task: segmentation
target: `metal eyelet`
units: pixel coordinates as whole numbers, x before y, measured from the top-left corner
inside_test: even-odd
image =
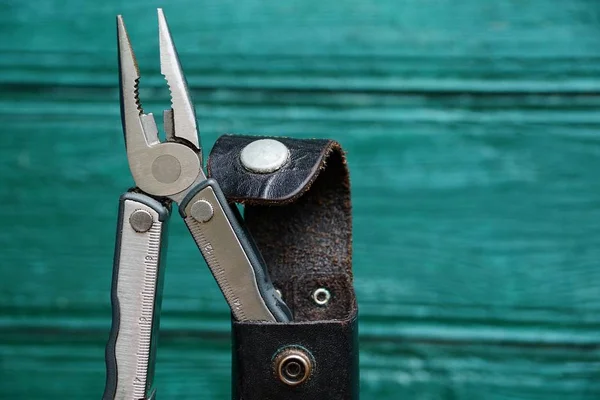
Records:
[[[327,305],[331,298],[331,293],[325,288],[318,288],[313,292],[311,296],[313,300],[316,304],[320,306],[324,306]]]

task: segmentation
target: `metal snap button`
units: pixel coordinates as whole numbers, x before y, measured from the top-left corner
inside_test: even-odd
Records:
[[[240,155],[240,159],[243,166],[249,171],[257,173],[270,173],[278,170],[287,162],[290,154],[288,148],[282,143],[273,139],[259,139],[245,146]]]
[[[312,358],[307,351],[298,347],[287,347],[280,351],[274,358],[274,367],[279,380],[289,386],[296,386],[307,380],[310,376],[314,367]]]

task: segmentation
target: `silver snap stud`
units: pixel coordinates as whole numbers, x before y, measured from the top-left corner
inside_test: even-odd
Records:
[[[208,201],[204,199],[197,200],[191,207],[190,213],[193,218],[199,222],[204,223],[209,221],[213,217],[214,213],[213,207]]]
[[[312,298],[315,303],[320,306],[324,306],[327,305],[331,298],[331,293],[325,288],[317,288],[312,294]]]
[[[148,231],[152,227],[153,223],[153,218],[151,214],[145,210],[140,209],[136,210],[130,215],[129,222],[132,227],[136,232],[143,233]]]
[[[273,139],[259,139],[245,146],[240,155],[240,159],[243,166],[249,171],[257,173],[271,173],[278,170],[287,162],[290,154],[288,148],[282,143]]]

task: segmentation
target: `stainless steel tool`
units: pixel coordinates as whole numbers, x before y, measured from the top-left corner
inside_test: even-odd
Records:
[[[291,319],[291,313],[271,283],[262,258],[245,229],[237,209],[229,204],[215,180],[207,178],[203,170],[202,149],[199,138],[195,113],[177,53],[163,11],[158,8],[158,17],[161,71],[171,91],[172,107],[164,112],[165,143],[158,139],[158,129],[152,114],[145,114],[138,95],[139,69],[122,17],[117,18],[121,113],[128,161],[136,187],[121,196],[119,212],[111,296],[113,313],[112,329],[106,350],[107,379],[103,399],[150,399],[154,398],[153,383],[154,359],[159,322],[167,226],[172,201],[177,204],[181,215],[227,301],[236,320],[286,322]]]

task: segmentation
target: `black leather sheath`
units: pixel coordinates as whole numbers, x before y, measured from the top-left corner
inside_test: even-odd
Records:
[[[289,323],[232,322],[233,358],[232,391],[234,400],[317,400],[358,399],[359,391],[357,325],[357,304],[353,286],[352,263],[352,236],[350,182],[345,156],[339,144],[332,140],[273,138],[284,144],[290,152],[289,159],[278,171],[265,174],[251,172],[242,165],[239,153],[251,142],[266,137],[252,136],[224,135],[215,143],[208,161],[208,174],[217,180],[229,201],[243,204],[246,224],[266,262],[272,281],[293,313],[294,321]],[[298,373],[298,364],[287,370],[290,365],[281,362],[288,354],[302,353],[308,361],[309,368]],[[284,379],[286,370],[292,377],[307,376],[301,383]],[[323,305],[323,297],[316,297],[316,293],[324,293],[323,288],[331,296]]]

